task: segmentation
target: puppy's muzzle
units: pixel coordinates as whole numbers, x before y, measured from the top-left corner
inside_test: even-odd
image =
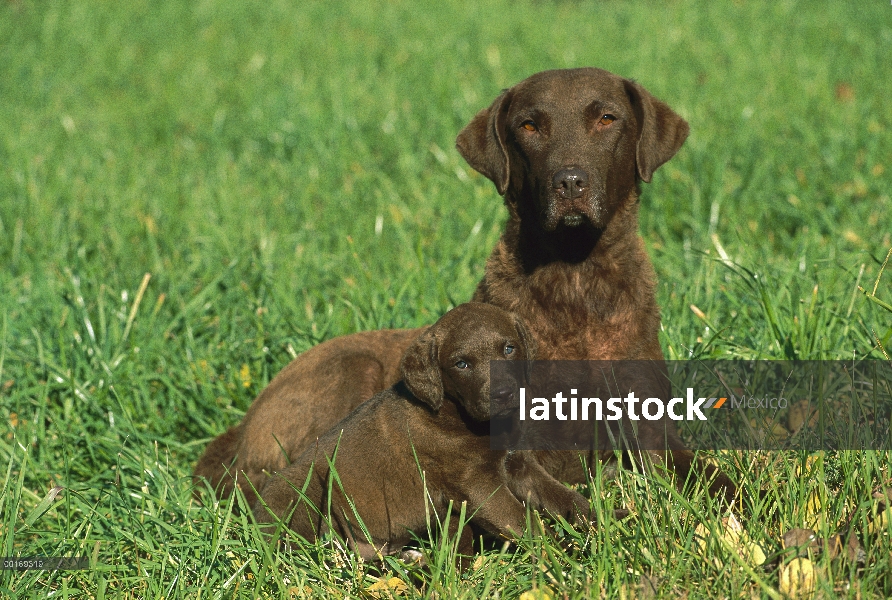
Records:
[[[502,385],[497,388],[493,389],[490,394],[491,400],[491,413],[495,416],[515,412],[517,409],[518,395],[517,397],[518,389],[516,385]]]

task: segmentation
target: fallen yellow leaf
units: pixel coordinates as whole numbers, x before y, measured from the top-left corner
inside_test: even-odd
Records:
[[[892,507],[886,507],[885,509],[878,513],[876,518],[869,523],[867,529],[869,534],[873,535],[885,532],[892,517]]]
[[[386,580],[381,578],[366,589],[374,598],[391,598],[397,596],[405,595],[409,591],[409,586],[403,581],[396,577],[392,577]]]
[[[810,494],[805,506],[804,523],[819,530],[824,521],[824,513],[821,498],[818,492],[816,491]]]
[[[525,592],[520,595],[519,600],[553,600],[554,596],[553,592],[547,587],[535,588]]]
[[[789,597],[799,599],[804,599],[811,598],[815,592],[816,577],[814,568],[812,562],[806,558],[796,558],[782,568],[780,576],[780,591]]]
[[[722,528],[717,532],[713,533],[702,523],[696,527],[695,532],[698,537],[697,541],[702,551],[706,551],[706,540],[715,535],[724,549],[730,552],[735,552],[747,563],[754,566],[763,565],[767,558],[763,549],[751,539],[735,516],[731,514],[730,516],[722,520]]]
[[[797,464],[795,468],[795,472],[798,477],[806,476],[809,477],[819,469],[824,458],[824,451],[820,451],[810,455],[806,458],[804,470],[802,464]],[[807,401],[802,401],[791,407],[791,411],[798,406],[802,406],[805,402],[805,409],[807,412]],[[812,415],[811,419],[816,420],[816,415]]]

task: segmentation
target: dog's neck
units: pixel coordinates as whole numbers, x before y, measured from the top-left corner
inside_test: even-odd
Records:
[[[637,229],[638,194],[630,193],[617,209],[602,231],[581,229],[553,234],[535,230],[522,222],[519,216],[513,214],[502,237],[487,262],[486,272],[473,297],[474,301],[491,303],[513,312],[524,319],[538,343],[541,359],[662,359],[658,337],[660,315],[655,296],[655,276]]]
[[[628,269],[628,257],[634,256],[636,247],[639,243],[638,228],[638,194],[633,190],[616,210],[604,228],[598,228],[586,223],[575,227],[559,226],[555,231],[546,231],[533,219],[512,210],[500,246],[507,258],[527,276],[532,278],[539,270],[562,269],[580,270],[592,276],[592,271],[606,273],[621,269]],[[513,206],[525,205],[522,199]]]
[[[617,209],[603,230],[583,229],[549,233],[528,226],[513,212],[504,234],[488,259],[484,277],[476,289],[473,300],[491,303],[513,312],[525,319],[539,343],[550,349],[549,355],[565,358],[658,358],[662,355],[658,345],[659,315],[655,295],[655,275],[637,230],[638,195],[632,191]],[[616,336],[626,336],[636,344],[636,348],[616,348],[623,344],[612,340]]]
[[[427,403],[417,398],[408,387],[405,382],[400,380],[391,389],[395,395],[410,403],[425,418],[436,422],[438,427],[449,429],[466,430],[476,436],[489,436],[490,428],[490,421],[479,421],[470,415],[459,399],[450,394],[445,395],[441,406],[435,410]]]

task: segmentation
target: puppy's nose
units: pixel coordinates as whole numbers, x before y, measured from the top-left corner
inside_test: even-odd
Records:
[[[490,394],[493,401],[497,401],[501,405],[506,405],[512,403],[515,398],[516,389],[513,386],[505,385],[492,389]]]
[[[588,174],[582,169],[575,167],[560,170],[553,175],[553,187],[559,196],[564,199],[574,199],[582,196],[584,190],[588,185]]]

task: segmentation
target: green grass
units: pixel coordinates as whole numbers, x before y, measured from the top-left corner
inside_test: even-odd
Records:
[[[246,517],[193,501],[189,474],[208,440],[239,420],[255,395],[296,354],[327,338],[363,329],[423,325],[470,297],[506,215],[491,183],[469,170],[452,147],[458,130],[503,88],[541,69],[593,64],[636,79],[691,121],[692,134],[680,153],[643,190],[641,228],[657,270],[666,357],[840,359],[883,356],[877,345],[892,346],[892,315],[857,291],[871,288],[892,241],[892,110],[888,101],[888,49],[892,43],[892,9],[884,2],[853,4],[827,2],[506,2],[366,3],[280,2],[45,2],[17,0],[0,3],[0,265],[0,490],[0,555],[88,555],[95,569],[68,572],[0,571],[0,596],[173,598],[362,594],[381,573],[330,545],[302,545],[290,555],[266,546]],[[410,571],[390,561],[382,573],[407,581],[409,596],[514,597],[533,588],[571,597],[631,597],[645,574],[665,597],[772,597],[779,584],[779,566],[751,567],[712,543],[703,554],[693,539],[697,523],[721,518],[716,506],[696,491],[681,497],[656,474],[623,471],[616,482],[595,479],[588,491],[597,510],[628,506],[634,517],[586,532],[566,531],[560,545],[534,537],[503,553],[489,552],[463,577],[449,565],[446,546],[433,546],[431,572]],[[812,526],[828,536],[850,517],[868,555],[865,568],[818,558],[820,594],[867,598],[892,596],[892,530],[872,527],[873,491],[891,478],[888,445],[883,453],[830,453],[806,464],[806,455],[725,453],[716,457],[751,495],[763,486],[778,507],[775,520],[759,505],[744,526],[770,554],[778,552],[784,530]],[[875,290],[877,299],[892,303],[888,272]],[[65,487],[55,500],[43,501],[54,486]]]

